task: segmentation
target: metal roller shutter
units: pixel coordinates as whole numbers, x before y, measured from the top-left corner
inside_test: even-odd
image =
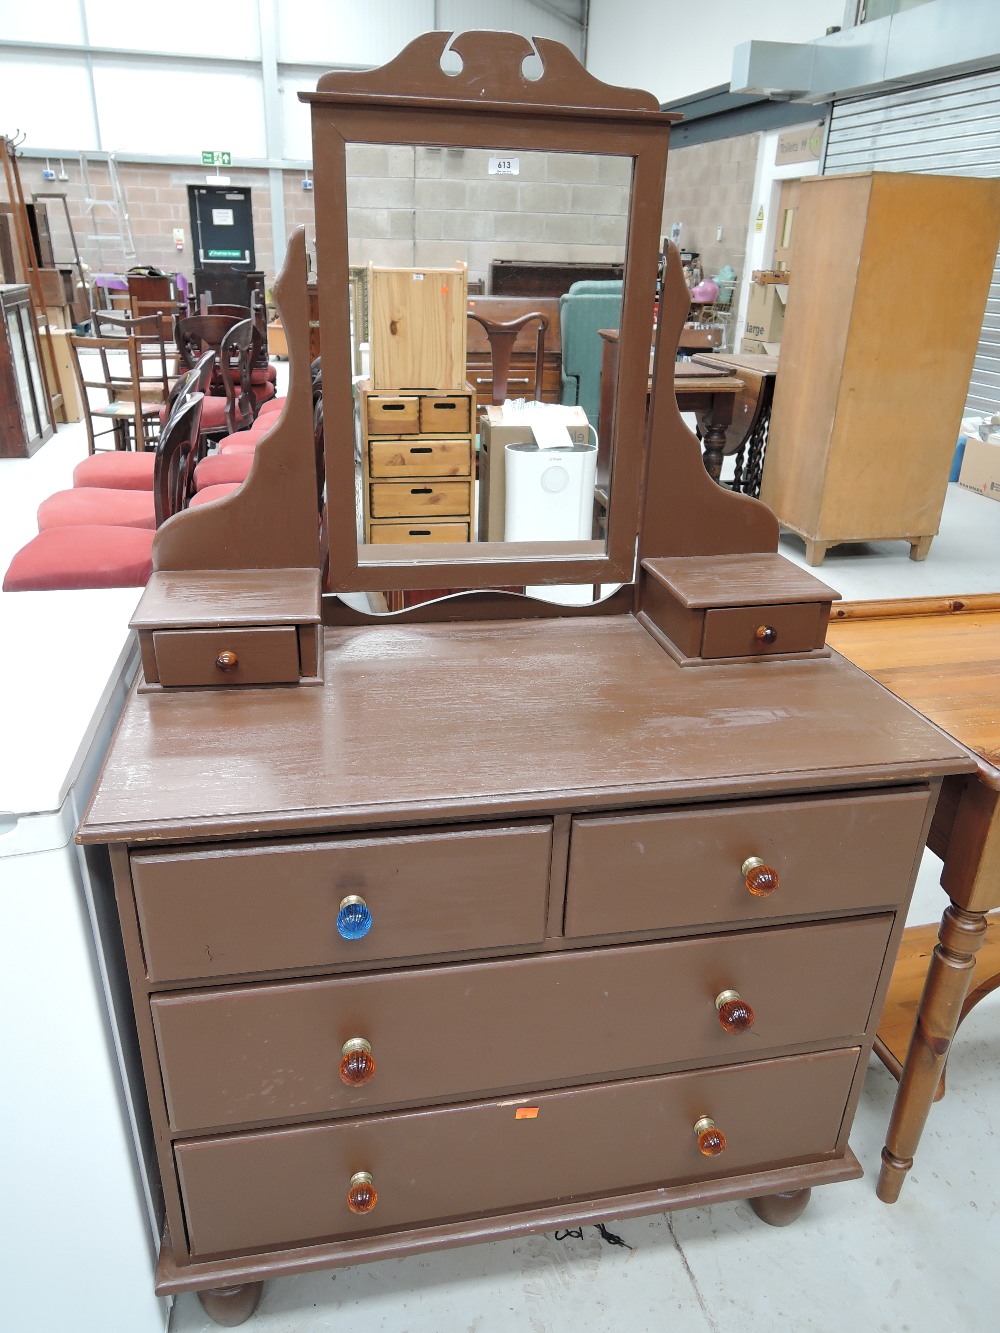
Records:
[[[890,170],[995,177],[1000,175],[1000,68],[972,75],[835,103],[832,110],[824,168],[825,174],[874,170]],[[1000,410],[1000,259],[998,255],[968,395],[966,413],[980,415]],[[942,219],[943,248],[947,242],[947,219]]]

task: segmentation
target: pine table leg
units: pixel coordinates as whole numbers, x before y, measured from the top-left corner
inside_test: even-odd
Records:
[[[948,1052],[959,1022],[975,964],[975,955],[985,937],[987,924],[985,914],[967,911],[952,902],[943,915],[938,943],[933,952],[913,1034],[903,1068],[884,1147],[877,1194],[881,1201],[891,1204],[898,1199],[905,1176],[909,1170],[946,1063]]]

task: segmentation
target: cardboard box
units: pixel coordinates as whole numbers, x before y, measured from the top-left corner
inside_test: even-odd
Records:
[[[506,492],[505,487],[505,449],[508,444],[530,443],[534,437],[527,423],[504,421],[500,406],[486,406],[479,418],[479,489],[477,537],[479,541],[504,541]],[[591,439],[588,420],[583,409],[577,406],[564,406],[560,415],[574,444],[587,443]]]
[[[753,338],[744,337],[740,344],[740,353],[750,355],[764,355],[775,356],[779,354],[781,344],[777,342],[766,342]]]
[[[763,284],[751,283],[744,333],[746,337],[766,342],[778,343],[781,339],[788,291],[787,284]]]
[[[958,484],[994,500],[1000,501],[1000,442],[983,441],[973,436],[969,436],[966,441],[964,454]]]

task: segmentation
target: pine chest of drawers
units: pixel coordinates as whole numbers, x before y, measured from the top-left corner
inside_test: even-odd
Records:
[[[752,1197],[766,1219],[770,1196],[860,1174],[846,1141],[940,774],[968,766],[960,750],[846,664],[826,658],[685,670],[640,625],[625,619],[327,631],[322,686],[134,695],[80,836],[109,843],[167,1211],[158,1290],[224,1287],[314,1267],[724,1198]],[[753,706],[727,711],[716,704],[722,670],[727,690],[753,690]]]
[[[362,475],[365,540],[372,543],[405,543],[470,542],[473,538],[473,513],[475,441],[475,393],[470,389],[448,392],[374,392],[363,385],[360,392],[362,439]]]

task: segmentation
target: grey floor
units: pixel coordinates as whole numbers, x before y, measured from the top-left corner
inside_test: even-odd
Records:
[[[751,1333],[790,1330],[824,1333],[995,1333],[1000,1323],[1000,1002],[998,991],[967,1018],[950,1059],[947,1097],[934,1107],[900,1201],[891,1208],[877,1201],[873,1187],[896,1084],[875,1060],[868,1071],[851,1143],[866,1172],[864,1179],[817,1190],[801,1220],[780,1231],[761,1224],[743,1202],[607,1223],[632,1249],[609,1246],[592,1226],[581,1237],[556,1240],[553,1233],[276,1281],[267,1286],[259,1312],[247,1327],[263,1333],[307,1333],[362,1329],[401,1333],[494,1333],[514,1329],[540,1333],[670,1330],[674,1333]],[[1000,591],[1000,504],[951,485],[939,534],[925,563],[910,562],[903,542],[836,547],[817,573],[850,600]],[[82,427],[63,428],[31,461],[0,460],[0,567],[34,531],[34,508],[43,496],[71,482],[72,465],[86,451]],[[937,881],[940,866],[928,852],[924,859],[909,920],[936,921],[945,902]],[[170,1333],[207,1333],[215,1329],[193,1295],[175,1301]],[[781,551],[804,566],[802,542],[783,536]]]

